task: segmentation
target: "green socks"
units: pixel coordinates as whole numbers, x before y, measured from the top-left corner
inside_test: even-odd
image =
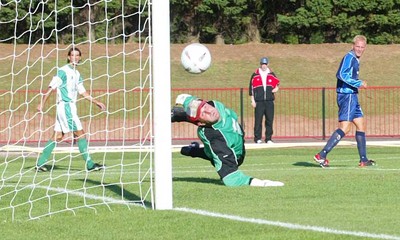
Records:
[[[46,144],[44,149],[38,160],[37,165],[37,166],[41,166],[44,165],[50,156],[52,152],[56,145],[56,142],[52,140],[49,140]]]
[[[47,161],[50,156],[56,145],[56,142],[52,140],[49,140],[46,144],[41,155],[40,156],[37,163],[37,166],[43,166]],[[85,138],[78,140],[78,144],[79,150],[82,155],[82,156],[86,163],[88,169],[92,168],[94,164],[88,152],[87,141]]]
[[[89,169],[93,167],[94,163],[91,158],[89,154],[87,144],[87,140],[85,138],[82,138],[78,139],[78,145],[80,153],[82,153],[82,156],[86,163],[87,168]]]

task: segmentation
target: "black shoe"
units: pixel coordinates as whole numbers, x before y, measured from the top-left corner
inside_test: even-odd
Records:
[[[182,147],[180,152],[182,153],[180,154],[187,156],[191,156],[193,157],[191,153],[192,149],[197,148],[201,147],[199,146],[201,145],[197,142],[192,142],[190,145]]]
[[[40,166],[35,166],[35,170],[38,172],[48,172],[49,171],[47,167],[44,165]]]
[[[105,169],[105,165],[100,165],[102,164],[95,163],[92,168],[86,170],[91,171],[99,171],[103,169]]]

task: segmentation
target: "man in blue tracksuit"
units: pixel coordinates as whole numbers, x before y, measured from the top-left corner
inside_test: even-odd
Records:
[[[375,161],[367,159],[366,146],[365,125],[364,116],[360,105],[358,101],[358,88],[367,88],[367,82],[359,79],[359,61],[366,48],[367,40],[365,36],[357,35],[353,40],[352,50],[347,53],[343,58],[340,64],[336,75],[337,79],[337,96],[338,114],[339,128],[335,130],[325,146],[321,151],[314,156],[314,160],[319,163],[321,167],[325,167],[329,166],[329,160],[325,157],[351,129],[351,124],[356,125],[356,130],[355,137],[360,158],[359,163],[359,167],[371,166],[375,165]]]

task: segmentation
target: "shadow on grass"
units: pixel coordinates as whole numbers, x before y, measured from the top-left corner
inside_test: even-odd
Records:
[[[293,164],[293,166],[308,167],[312,167],[321,168],[321,166],[320,165],[316,163],[304,162],[297,162]],[[330,165],[327,167],[324,168],[332,168],[345,167],[349,167],[348,165],[342,164],[334,164],[334,166]]]
[[[217,179],[208,178],[190,177],[175,177],[174,176],[173,181],[182,182],[189,182],[204,183],[208,184],[223,185],[222,181]]]
[[[103,185],[105,189],[109,190],[120,196],[122,196],[125,200],[137,202],[138,205],[141,205],[142,199],[141,201],[141,197],[125,189],[122,189],[118,184],[114,184],[110,185],[108,183],[102,182],[97,181],[88,179],[79,179],[83,182],[89,183],[94,185],[97,186]],[[151,207],[151,202],[144,200],[143,203],[146,207]]]
[[[54,170],[69,170],[76,171],[80,171],[83,169],[77,168],[73,168],[65,166],[50,165],[46,164],[42,166],[45,166],[48,170],[48,172],[50,172]],[[35,166],[30,166],[32,167],[25,167],[26,170],[31,169]]]
[[[309,167],[316,167],[321,168],[319,164],[307,162],[297,162],[292,165],[294,166]]]

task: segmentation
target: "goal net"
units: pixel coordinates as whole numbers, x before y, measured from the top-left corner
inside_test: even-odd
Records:
[[[169,1],[159,0],[129,0],[113,1],[107,0],[73,1],[67,0],[43,1],[0,1],[0,192],[0,221],[9,221],[39,218],[57,213],[87,211],[102,208],[112,209],[116,205],[129,208],[136,207],[159,209],[172,209],[170,121],[170,81],[169,30]],[[68,51],[72,48],[78,48],[82,54],[80,63],[75,67],[81,74],[84,88],[94,99],[105,104],[107,110],[103,111],[79,94],[76,103],[77,111],[88,145],[82,145],[72,132],[65,133],[61,141],[57,141],[45,165],[49,171],[40,173],[36,168],[40,156],[53,136],[56,120],[60,117],[55,112],[60,101],[57,90],[53,91],[41,111],[37,110],[54,76],[59,75],[59,69],[67,64]],[[106,166],[100,171],[88,171],[86,165],[89,156],[94,162]],[[154,121],[161,118],[165,121]]]

